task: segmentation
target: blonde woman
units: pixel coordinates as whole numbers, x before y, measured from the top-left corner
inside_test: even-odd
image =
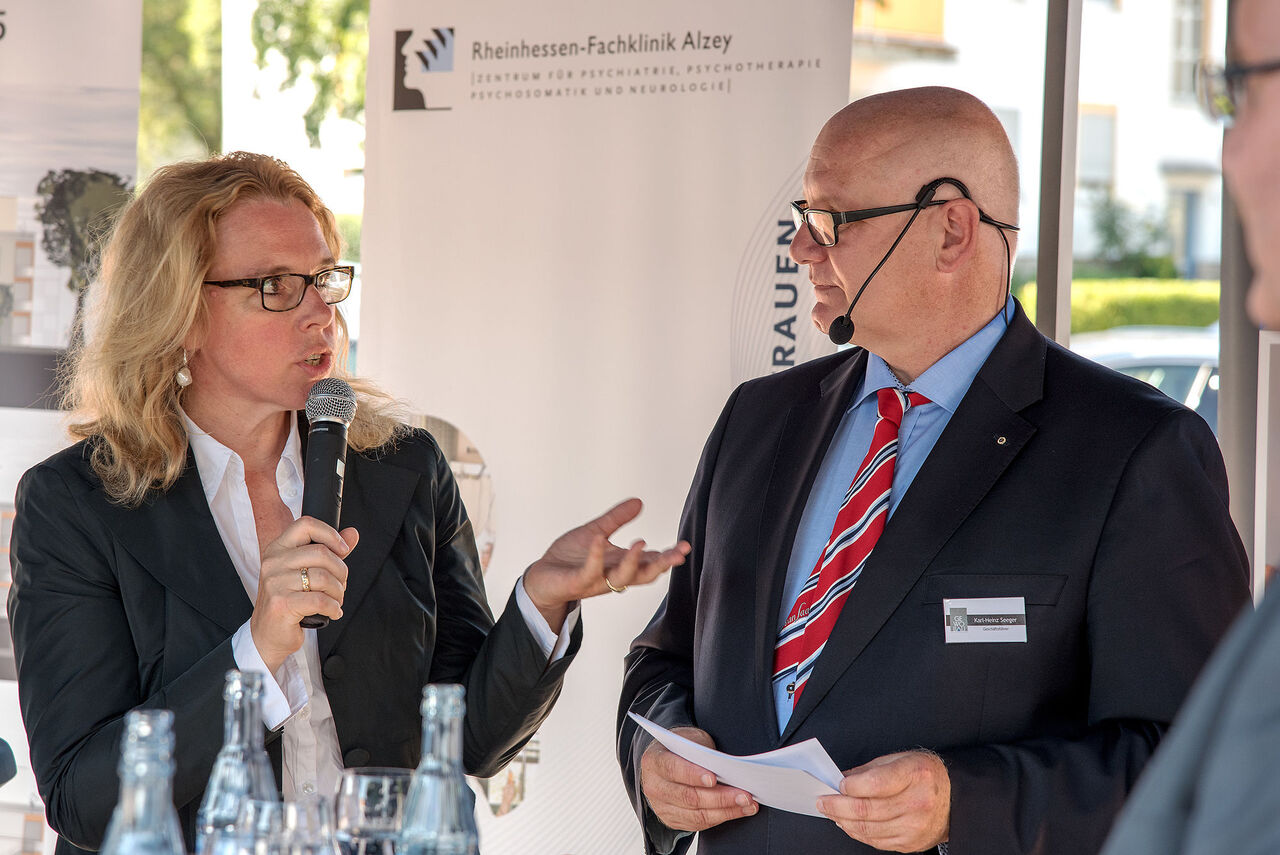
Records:
[[[464,763],[473,774],[491,775],[517,752],[550,710],[581,637],[578,600],[651,580],[685,556],[685,544],[659,552],[614,547],[606,538],[640,511],[633,499],[558,539],[526,572],[496,623],[487,604],[472,530],[446,461],[430,435],[401,425],[391,399],[353,378],[359,401],[349,439],[341,532],[300,513],[302,482],[300,409],[316,380],[343,373],[347,341],[334,306],[348,295],[352,270],[339,264],[340,240],[331,214],[302,178],[275,158],[239,153],[159,170],[125,210],[112,236],[68,386],[76,444],[30,470],[19,484],[11,553],[13,581],[9,602],[22,710],[37,780],[61,853],[99,848],[116,795],[116,767],[123,715],[135,707],[165,707],[175,711],[177,753],[174,792],[189,850],[193,847],[195,814],[222,735],[222,679],[229,667],[265,672],[268,744],[285,796],[333,792],[343,766],[415,766],[420,753],[419,692],[426,682],[461,682],[467,687]],[[333,621],[318,631],[299,627],[303,615],[323,613]]]

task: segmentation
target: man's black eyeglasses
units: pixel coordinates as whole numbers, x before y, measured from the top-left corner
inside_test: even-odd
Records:
[[[1222,67],[1204,60],[1197,66],[1196,89],[1202,106],[1211,118],[1223,121],[1229,125],[1237,118],[1245,103],[1246,83],[1249,76],[1280,71],[1280,59],[1247,65],[1231,64]]]
[[[220,287],[247,287],[257,289],[260,293],[263,309],[274,312],[287,312],[299,306],[307,292],[307,287],[314,286],[319,291],[325,303],[331,305],[341,302],[349,295],[354,275],[354,266],[336,266],[310,275],[293,273],[275,274],[262,277],[217,281],[203,281],[205,285]]]
[[[966,186],[954,179],[939,179],[922,187],[914,203],[841,212],[809,208],[806,200],[791,201],[792,220],[798,230],[802,225],[806,225],[812,238],[820,246],[828,247],[836,245],[838,238],[838,226],[849,223],[896,213],[920,210],[955,200],[945,199],[934,199],[933,195],[942,184],[949,183],[957,187],[965,200],[972,198]],[[994,220],[979,209],[980,220],[1003,229],[1017,230],[1016,226]]]
[[[916,203],[840,212],[809,208],[805,199],[791,202],[792,217],[797,229],[806,224],[813,240],[819,245],[828,247],[836,245],[838,238],[837,228],[840,225],[891,214],[915,210],[920,207],[939,205],[948,200],[933,200],[921,206]]]

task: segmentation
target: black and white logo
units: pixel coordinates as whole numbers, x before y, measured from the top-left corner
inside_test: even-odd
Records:
[[[411,30],[395,30],[395,66],[393,102],[393,110],[450,110],[452,105],[437,102],[431,95],[428,75],[453,72],[455,38],[454,27],[429,29],[426,38],[414,35],[419,31]]]

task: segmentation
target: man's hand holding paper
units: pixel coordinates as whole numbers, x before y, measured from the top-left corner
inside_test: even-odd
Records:
[[[649,807],[661,822],[669,828],[681,831],[701,831],[727,821],[755,814],[760,808],[750,794],[743,790],[717,782],[715,775],[671,750],[656,738],[643,755],[641,766],[642,785]],[[714,740],[704,731],[697,728],[686,727],[666,732],[714,750]]]
[[[692,831],[702,830],[732,819],[755,814],[761,804],[811,816],[822,816],[817,807],[819,797],[838,795],[842,773],[815,739],[769,752],[740,758],[717,751],[709,734],[697,728],[678,728],[673,733],[632,712],[631,717],[656,739],[642,757],[643,790],[654,814],[670,828]]]

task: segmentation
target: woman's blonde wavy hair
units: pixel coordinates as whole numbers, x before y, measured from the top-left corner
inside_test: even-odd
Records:
[[[184,360],[183,340],[209,322],[203,281],[216,253],[216,223],[230,207],[242,199],[300,200],[315,216],[334,258],[341,258],[341,239],[333,215],[305,180],[284,162],[266,155],[236,152],[197,162],[178,163],[158,169],[121,213],[103,253],[101,272],[89,295],[79,344],[72,349],[64,379],[64,403],[71,412],[70,432],[78,439],[92,438],[91,464],[113,501],[132,507],[142,503],[152,491],[168,490],[183,472],[187,459],[187,435],[180,412],[180,389],[175,377]],[[403,430],[401,405],[371,384],[345,375],[349,337],[339,312],[334,374],[348,380],[357,394],[358,406],[347,437],[352,448],[362,451],[389,443]]]

